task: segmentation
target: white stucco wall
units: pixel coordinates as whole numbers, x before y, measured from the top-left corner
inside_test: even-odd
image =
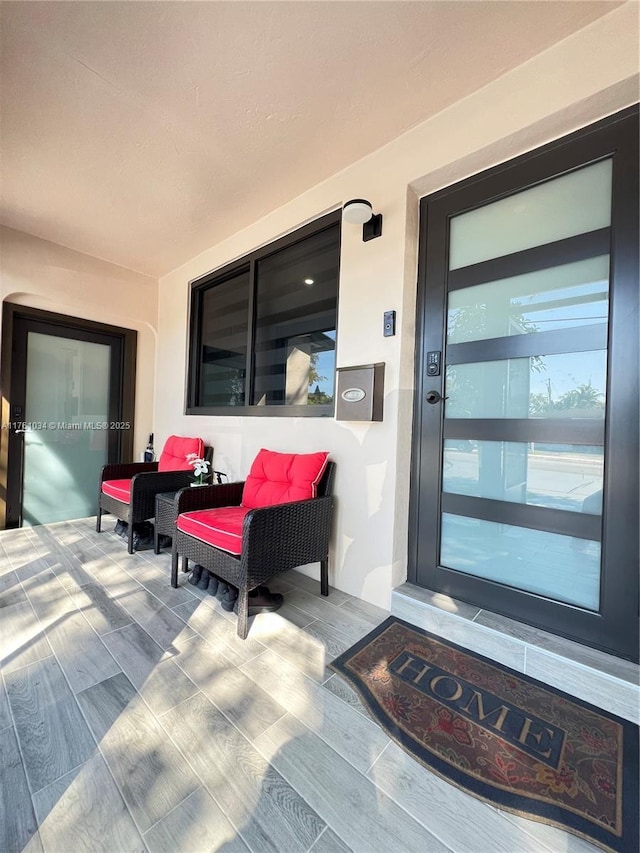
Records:
[[[231,238],[220,243],[161,279],[159,287],[159,334],[154,421],[158,444],[170,433],[201,435],[215,447],[214,467],[228,472],[234,480],[243,478],[259,447],[290,451],[329,450],[337,463],[336,492],[338,504],[329,581],[339,588],[381,606],[388,606],[392,588],[406,579],[411,424],[413,404],[418,207],[419,196],[520,154],[638,101],[638,4],[629,3],[336,175]],[[343,227],[337,351],[338,366],[386,362],[384,422],[369,425],[317,418],[252,418],[184,416],[189,282],[337,207],[351,197],[367,197],[385,217],[382,238],[363,244],[358,226]],[[396,309],[398,334],[390,339],[382,337],[382,314],[388,309]]]
[[[12,229],[0,227],[0,300],[136,330],[138,334],[137,343],[136,396],[134,443],[136,451],[143,449],[152,428],[153,380],[155,367],[158,290],[157,280]]]

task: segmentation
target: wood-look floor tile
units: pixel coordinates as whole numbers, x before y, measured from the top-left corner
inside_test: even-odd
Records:
[[[105,532],[103,524],[103,530],[99,535],[92,537],[85,537],[85,542],[104,554],[108,554],[114,558],[134,561],[136,556],[135,553],[129,556],[127,546],[127,538],[123,538],[115,534],[113,528]]]
[[[330,601],[335,606],[339,606],[352,599],[352,596],[332,586],[329,587],[329,594],[328,598],[321,595],[320,588],[319,573],[317,579],[309,577],[295,570],[292,570],[276,576],[287,582],[304,591],[322,599]]]
[[[241,640],[237,635],[237,626],[235,614],[233,620],[225,618],[209,607],[203,600],[194,612],[188,613],[192,609],[190,604],[177,607],[174,611],[177,615],[184,612],[188,620],[188,625],[212,644],[215,649],[219,649],[233,664],[240,665],[263,651],[264,646],[252,638],[250,633],[246,640]]]
[[[95,748],[95,744],[58,664],[52,657],[4,675],[7,693],[13,715],[27,774],[32,791],[39,790],[85,761]]]
[[[118,603],[117,596],[112,596],[100,583],[92,582],[70,592],[73,602],[96,632],[101,635],[120,628],[133,622],[133,617]]]
[[[267,618],[278,614],[265,614],[265,619],[256,624],[256,638],[265,646],[295,666],[306,675],[319,683],[323,682],[328,676],[326,666],[329,661],[324,642],[309,634],[309,630],[315,626],[315,622],[303,630],[285,621]]]
[[[28,528],[28,534],[33,544],[34,549],[42,556],[49,554],[60,548],[60,544],[53,532],[47,525],[36,525],[38,526]]]
[[[181,604],[187,603],[193,600],[195,596],[189,591],[193,588],[188,584],[175,589],[170,585],[169,578],[169,573],[164,577],[160,578],[150,577],[144,580],[139,581],[144,587],[164,604],[168,607],[173,608]]]
[[[452,849],[472,853],[481,850],[490,850],[496,853],[536,853],[546,849],[485,804],[430,772],[393,742],[366,775],[381,789]]]
[[[40,835],[46,851],[69,851],[79,853],[144,853],[146,849],[129,811],[101,755],[96,754],[81,766],[35,794],[33,800],[40,827]]]
[[[105,758],[140,829],[144,832],[199,787],[199,782],[154,716],[144,703],[124,674],[119,674],[78,694],[78,699]]]
[[[328,827],[314,844],[309,853],[352,853],[351,848],[345,843]]]
[[[305,628],[305,632],[311,637],[316,639],[322,643],[325,649],[327,663],[329,663],[336,657],[348,649],[354,642],[340,630],[329,625],[319,618]]]
[[[48,628],[66,615],[77,612],[77,608],[68,593],[60,583],[51,569],[47,567],[45,571],[40,572],[37,577],[28,577],[23,580],[23,586],[36,614],[44,627]]]
[[[288,594],[287,599],[288,603],[308,613],[316,618],[325,622],[345,636],[353,643],[370,631],[373,627],[371,619],[362,617],[351,611],[345,606],[335,606],[329,599],[312,595],[302,590],[295,590]]]
[[[12,725],[12,721],[11,714],[3,678],[0,673],[0,730],[8,726]]]
[[[325,826],[313,809],[268,763],[230,722],[203,694],[198,694],[162,717],[162,721],[171,736],[189,758],[200,778],[223,812],[238,829],[251,849],[263,853],[301,853],[306,852]]]
[[[3,608],[0,614],[2,622],[2,629],[0,633],[0,662],[3,672],[7,673],[32,663],[52,656],[53,652],[45,635],[44,629],[40,624],[31,604],[27,602],[19,603]]]
[[[176,853],[180,851],[198,853],[206,853],[220,850],[226,853],[248,853],[249,849],[212,797],[204,788],[200,787],[192,794],[145,834],[145,841],[151,853]]]
[[[104,642],[126,675],[155,713],[160,714],[174,707],[199,690],[192,681],[176,664],[174,658],[168,657],[165,652],[136,622],[104,636]]]
[[[133,592],[137,592],[141,587],[117,562],[105,556],[94,563],[87,563],[85,567],[95,582],[103,586],[111,598],[116,599],[120,602],[127,595]]]
[[[207,593],[196,588],[195,593],[188,602],[175,605],[173,608],[178,616],[186,622],[189,622],[192,615],[198,608],[208,606],[212,609],[214,609],[204,597]]]
[[[16,574],[21,582],[25,582],[29,579],[33,579],[50,573],[49,562],[48,558],[30,554],[29,557],[19,562],[15,567]]]
[[[120,672],[121,668],[113,658],[102,641],[96,634],[80,612],[76,612],[61,618],[52,626],[47,629],[47,636],[73,691],[77,693]]]
[[[322,686],[304,675],[294,666],[286,662],[269,650],[264,654],[244,665],[241,670],[257,682],[264,685],[264,689],[292,715],[296,717],[359,770],[365,772],[380,755],[389,742],[389,738],[379,726],[356,711]]]
[[[166,581],[169,587],[169,574],[161,570],[159,565],[144,558],[141,554],[136,552],[132,555],[127,555],[126,559],[118,560],[119,565],[133,577],[137,581],[143,586],[147,581],[158,580],[162,580]]]
[[[28,841],[37,834],[37,823],[33,808],[29,789],[14,729],[10,726],[0,730],[0,851],[22,851]]]
[[[24,529],[20,531],[11,531],[10,536],[3,536],[3,548],[11,566],[15,570],[34,559],[33,546],[30,538]]]
[[[267,617],[274,619],[283,619],[292,624],[298,627],[303,628],[315,621],[315,617],[303,611],[288,603],[285,595],[284,602],[280,609],[273,614],[260,614],[255,617],[254,625],[257,625]]]
[[[90,564],[95,561],[99,561],[103,556],[99,548],[90,544],[87,540],[84,539],[77,542],[69,543],[65,548],[65,553],[70,554],[83,566],[86,564]]]
[[[27,601],[26,593],[24,592],[17,574],[14,570],[10,570],[0,575],[0,614],[3,608],[19,603],[23,603]]]
[[[100,639],[83,616],[77,609],[74,598],[68,594],[55,575],[50,574],[37,579],[31,578],[24,582],[27,594],[46,632],[47,637],[74,692],[82,690],[119,672],[120,668],[115,662]]]
[[[547,851],[569,853],[602,853],[602,848],[597,847],[586,840],[555,827],[488,806],[487,808],[497,812],[503,819],[515,825],[519,830],[532,838],[533,850]]]
[[[176,644],[177,654],[174,660],[211,701],[250,739],[258,735],[286,713],[285,708],[275,700],[253,680],[230,663],[220,651],[216,650],[199,636]],[[264,677],[269,678],[270,674],[264,671]]]
[[[49,533],[52,539],[61,546],[66,546],[75,542],[81,541],[83,537],[82,533],[75,528],[70,522],[65,521],[44,526]]]
[[[50,567],[63,587],[74,589],[78,587],[82,587],[87,584],[93,582],[93,577],[89,572],[87,568],[88,561],[82,562],[77,556],[70,554],[58,554],[48,558]]]
[[[271,763],[322,818],[355,853],[382,853],[386,851],[402,851],[406,853],[444,853],[450,849],[430,832],[309,729],[291,715],[287,715],[255,740],[256,746]]]
[[[365,705],[356,692],[339,674],[333,673],[329,679],[322,684],[323,688],[331,692],[364,716],[371,720],[371,716]]]
[[[390,611],[369,603],[361,599],[356,598],[352,598],[340,607],[370,622],[372,628],[374,628],[390,616]]]
[[[174,611],[168,608],[142,587],[121,598],[120,603],[160,646],[165,649],[169,648],[178,638],[192,636],[194,632]]]
[[[295,588],[295,585],[285,579],[285,573],[274,576],[274,577],[269,580],[268,587],[271,592],[278,592],[284,595],[289,591]]]

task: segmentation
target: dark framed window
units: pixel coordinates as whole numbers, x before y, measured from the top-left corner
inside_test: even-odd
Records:
[[[190,298],[190,330],[186,414],[241,415],[332,416],[334,412],[335,369],[340,242],[340,210],[232,263],[223,269],[192,282]]]

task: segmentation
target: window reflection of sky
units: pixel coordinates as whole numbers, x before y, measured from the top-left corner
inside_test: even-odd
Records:
[[[547,331],[563,328],[571,328],[588,324],[592,322],[606,322],[608,313],[608,285],[606,281],[598,281],[542,293],[538,293],[512,300],[513,312],[538,331]],[[554,306],[554,303],[563,303]]]
[[[317,352],[317,364],[316,368],[318,375],[321,379],[316,383],[319,387],[321,392],[333,397],[335,381],[335,350],[336,330],[330,330],[323,333],[326,337],[334,341],[334,349],[321,351]],[[311,390],[316,388],[314,383]]]
[[[608,293],[609,255],[599,256],[450,291],[448,297],[448,344],[585,326],[606,321],[608,312]]]
[[[566,392],[577,388],[582,385],[590,385],[604,395],[606,380],[606,350],[586,352],[568,353],[559,355],[539,357],[538,370],[530,370],[530,394],[549,393],[553,399]]]

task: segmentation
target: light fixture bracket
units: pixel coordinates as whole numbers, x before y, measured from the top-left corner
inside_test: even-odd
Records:
[[[363,231],[362,240],[366,242],[381,236],[382,232],[382,224],[383,218],[382,214],[377,214],[372,216],[370,220],[363,224]]]

